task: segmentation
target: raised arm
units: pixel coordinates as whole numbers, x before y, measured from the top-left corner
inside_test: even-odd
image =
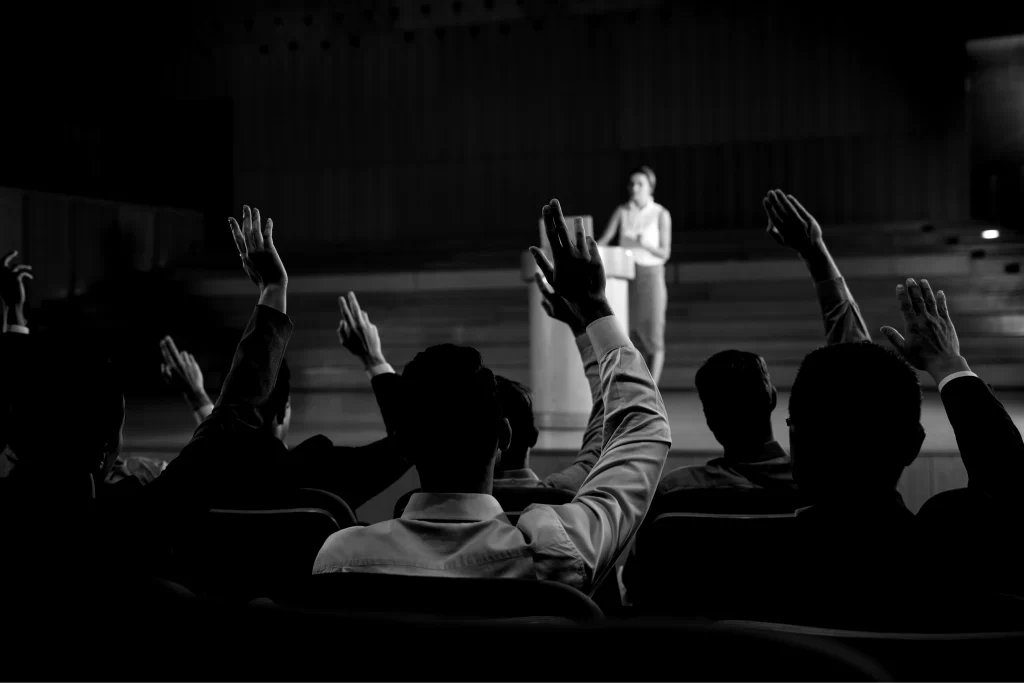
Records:
[[[541,484],[543,486],[577,492],[600,456],[603,444],[604,405],[599,365],[584,322],[576,314],[563,298],[556,294],[541,273],[537,273],[534,279],[542,295],[542,307],[549,316],[568,325],[576,341],[592,396],[592,409],[579,453],[570,467],[546,477]]]
[[[31,272],[32,266],[23,264],[15,265],[19,252],[15,250],[5,256],[0,267],[0,312],[3,332],[0,336],[0,452],[7,446],[9,412],[20,389],[31,380],[32,350],[28,324],[24,310],[26,298],[25,281],[34,279]]]
[[[613,213],[609,220],[605,230],[597,242],[598,245],[603,246],[609,245],[615,237],[617,232],[620,227],[622,210],[619,206]]]
[[[815,286],[825,327],[827,345],[852,342],[871,341],[871,337],[860,311],[836,264],[827,249],[820,225],[793,195],[786,195],[780,190],[770,191],[763,200],[763,206],[768,218],[767,232],[780,244],[796,251],[807,267]]]
[[[164,361],[161,365],[161,374],[165,382],[170,386],[180,391],[192,411],[197,424],[201,424],[213,412],[213,402],[205,391],[204,378],[200,366],[192,355],[185,351],[179,351],[174,341],[169,335],[161,340],[160,347]]]
[[[543,211],[554,258],[553,265],[538,248],[531,249],[545,277],[587,325],[588,335],[600,364],[601,391],[604,402],[603,452],[570,505],[531,508],[520,519],[518,527],[529,535],[545,528],[552,513],[584,566],[586,591],[599,584],[605,573],[613,569],[615,559],[632,538],[648,510],[672,443],[664,404],[645,363],[614,316],[606,298],[604,269],[594,239],[584,237],[582,221],[577,221],[575,241],[570,238],[560,206],[554,199]]]
[[[958,337],[950,317],[946,297],[943,291],[934,294],[928,280],[922,280],[920,285],[913,279],[908,279],[905,285],[898,286],[897,294],[905,324],[904,336],[891,327],[883,327],[882,331],[899,353],[913,366],[929,374],[939,387],[940,395],[956,437],[961,457],[968,472],[970,487],[1012,502],[1019,499],[1019,481],[1024,472],[1024,442],[1018,429],[1001,403],[988,386],[971,371],[966,360],[960,353]]]
[[[402,404],[401,379],[387,361],[382,349],[382,344],[377,326],[371,322],[367,313],[361,308],[354,292],[348,292],[346,296],[337,298],[342,316],[337,332],[340,344],[361,362],[370,380],[389,436],[396,434],[400,420],[400,408]]]
[[[229,222],[244,270],[260,291],[259,302],[244,332],[212,413],[196,430],[192,440],[217,432],[260,429],[264,418],[258,409],[266,403],[274,387],[293,327],[286,313],[287,274],[273,241],[273,222],[269,218],[264,228],[258,209],[252,211],[245,205],[241,225],[232,217]]]

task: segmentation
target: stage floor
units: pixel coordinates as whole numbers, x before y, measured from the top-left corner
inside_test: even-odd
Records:
[[[374,396],[370,391],[336,393],[309,393],[293,395],[293,421],[288,443],[294,445],[315,434],[324,434],[340,445],[361,445],[383,437],[385,432]],[[967,477],[958,453],[956,443],[937,392],[930,390],[924,394],[923,421],[927,436],[921,455],[905,473],[900,484],[900,490],[908,506],[915,511],[931,496],[942,491],[967,485]],[[166,460],[173,459],[187,443],[195,427],[194,420],[183,399],[169,398],[128,400],[125,433],[125,454],[146,456]],[[706,426],[698,397],[694,392],[672,392],[664,395],[672,429],[673,445],[666,471],[685,465],[698,464],[720,453],[720,448]],[[531,465],[541,478],[570,464],[581,440],[581,432],[544,432],[531,459]],[[357,511],[360,519],[371,523],[390,518],[395,501],[404,493],[419,486],[414,469]],[[1024,391],[999,393],[1019,429],[1024,428]],[[773,416],[776,438],[788,448],[788,432],[785,425],[789,395],[780,391],[779,407]]]
[[[293,445],[315,434],[324,434],[340,445],[361,445],[383,437],[385,432],[375,399],[371,391],[359,392],[309,393],[293,395],[292,427],[288,442]],[[125,431],[125,452],[150,455],[167,459],[173,458],[188,441],[195,427],[191,413],[182,399],[168,397],[153,399],[128,399]],[[670,392],[664,396],[672,431],[674,454],[712,454],[721,449],[706,426],[698,397],[694,392]],[[928,390],[924,395],[923,422],[927,435],[923,449],[925,453],[956,453],[957,446],[937,392]],[[542,432],[537,451],[564,451],[578,448],[581,436],[579,431]],[[1024,391],[998,393],[1019,428],[1024,428]],[[788,433],[785,422],[789,397],[788,392],[779,392],[779,406],[773,416],[776,438],[788,448]]]

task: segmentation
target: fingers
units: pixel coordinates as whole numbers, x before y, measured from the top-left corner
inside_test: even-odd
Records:
[[[539,272],[534,274],[534,280],[543,297],[546,299],[554,296],[554,291],[550,286],[542,273]]]
[[[785,240],[779,231],[770,220],[769,222],[766,231],[777,243],[783,246],[786,246]]]
[[[948,303],[944,291],[940,290],[936,295],[937,303],[937,310],[939,315],[946,321],[951,323],[948,308]]]
[[[536,247],[530,247],[530,251],[534,258],[543,276],[550,284],[554,279],[554,267],[546,255],[541,250]]]
[[[268,217],[266,224],[266,227],[264,240],[267,245],[271,247],[273,246],[273,223],[272,219]]]
[[[791,204],[795,209],[799,216],[809,223],[813,221],[813,217],[792,194],[787,195]]]
[[[912,278],[908,278],[906,282],[906,289],[909,294],[910,302],[914,313],[919,315],[925,312],[926,308],[922,291],[916,280]]]
[[[591,263],[595,263],[603,265],[603,261],[595,239],[591,235],[586,237],[589,256],[588,259]]]
[[[13,250],[4,257],[3,262],[4,267],[10,267],[11,263],[18,257],[19,251],[17,250]]]
[[[551,206],[548,204],[542,207],[542,217],[544,221],[546,235],[553,254],[559,253],[565,246],[561,244],[558,232],[555,227],[554,216]]]
[[[898,331],[891,327],[886,326],[881,328],[881,332],[889,341],[898,353],[904,356],[905,348],[905,341],[902,335]]]
[[[21,282],[26,279],[30,280],[34,280],[34,275],[30,272],[25,271],[18,274],[17,277],[18,281]]]
[[[906,322],[910,321],[913,314],[913,306],[910,300],[910,298],[904,285],[897,285],[897,294],[900,310]]]
[[[21,264],[13,267],[12,272],[16,274],[23,272],[32,270],[32,265]]]
[[[767,195],[762,201],[765,212],[768,217],[771,224],[775,226],[784,224],[783,220]]]
[[[343,317],[342,321],[350,330],[354,330],[356,327],[355,319],[345,296],[339,296],[338,300],[340,309]]]
[[[553,318],[555,317],[555,313],[553,305],[549,300],[545,298],[541,302],[542,307],[545,312],[548,316]]]
[[[350,291],[348,294],[348,305],[357,327],[363,320],[363,313],[360,307],[357,299],[355,293]]]
[[[780,220],[776,224],[784,223],[786,219],[790,218],[792,211],[788,204],[784,202],[784,197],[779,189],[768,192],[768,199],[771,206],[775,211]]]
[[[166,336],[161,342],[161,349],[168,364],[172,366],[172,368],[179,368],[182,364],[181,355],[174,341],[170,336]]]
[[[794,205],[784,193],[780,190],[776,190],[775,196],[778,198],[779,203],[784,209],[786,215],[802,218]]]
[[[549,205],[554,229],[559,241],[560,247],[565,254],[577,255],[578,251],[569,235],[569,233],[559,201],[556,199],[552,199]]]
[[[252,234],[253,242],[258,250],[262,250],[264,247],[264,237],[263,235],[261,217],[258,208],[253,209]]]
[[[246,248],[244,239],[241,228],[238,223],[233,217],[228,217],[229,227],[231,230],[233,239],[240,256],[244,256],[246,253]]]
[[[255,244],[252,233],[252,213],[250,207],[247,205],[243,205],[243,218],[241,226],[241,230],[247,252],[255,250]]]
[[[574,218],[575,238],[574,246],[584,260],[589,261],[590,257],[586,233],[583,219],[580,217]]]
[[[921,287],[925,308],[927,312],[938,317],[938,310],[935,296],[929,282],[925,279],[922,279],[921,283]]]

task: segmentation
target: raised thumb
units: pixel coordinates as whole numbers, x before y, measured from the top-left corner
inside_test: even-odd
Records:
[[[901,334],[894,328],[887,326],[883,326],[880,331],[889,341],[894,348],[902,355],[905,350],[905,340]]]

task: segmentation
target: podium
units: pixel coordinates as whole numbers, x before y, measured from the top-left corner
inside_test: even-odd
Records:
[[[539,270],[531,253],[525,251],[521,258],[521,276],[528,284],[529,295],[530,357],[531,386],[534,396],[534,415],[538,430],[581,430],[585,428],[592,408],[592,400],[589,386],[572,332],[565,323],[551,319],[541,306],[542,296],[532,278]],[[628,282],[636,276],[632,251],[616,247],[599,247],[607,278],[606,293],[609,303],[624,330],[628,331]],[[543,223],[541,220],[541,248],[550,259],[551,253]],[[588,235],[593,235],[593,222],[591,216],[582,216]],[[574,217],[566,216],[566,224],[573,235]]]

